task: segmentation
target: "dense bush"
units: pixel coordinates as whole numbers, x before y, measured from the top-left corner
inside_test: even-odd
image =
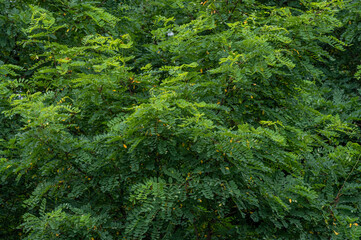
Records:
[[[0,128],[0,239],[306,239],[360,239],[359,216],[361,212],[361,194],[360,131],[361,117],[359,52],[360,48],[361,4],[357,1],[329,0],[306,0],[292,1],[256,0],[196,1],[192,0],[104,1],[58,0],[50,1],[32,0],[12,1],[0,0]]]

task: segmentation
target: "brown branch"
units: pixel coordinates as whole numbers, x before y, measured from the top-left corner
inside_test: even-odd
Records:
[[[239,0],[235,5],[234,7],[231,11],[229,18],[228,17],[227,21],[230,21],[236,8],[238,5],[238,3],[241,3],[242,5],[242,0]]]
[[[208,222],[207,227],[207,240],[211,240],[212,238],[213,231],[212,231],[210,222]]]
[[[199,235],[198,228],[197,228],[195,219],[193,219],[193,224],[196,236],[196,240],[199,240]]]

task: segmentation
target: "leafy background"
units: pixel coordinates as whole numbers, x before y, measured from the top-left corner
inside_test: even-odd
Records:
[[[0,173],[0,237],[6,239],[289,239],[359,239],[361,235],[359,223],[360,207],[360,123],[359,61],[360,3],[356,1],[330,0],[270,1],[243,0],[211,1],[82,1],[78,0],[32,1],[10,1],[0,0],[0,94]]]

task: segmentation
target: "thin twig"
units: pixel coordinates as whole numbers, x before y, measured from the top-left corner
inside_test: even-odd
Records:
[[[334,206],[336,206],[338,202],[341,195],[342,195],[341,192],[344,187],[346,182],[355,169],[356,166],[358,165],[360,158],[361,155],[359,155],[357,162],[356,162],[351,171],[345,179],[342,186],[341,187],[338,192],[337,195],[334,200]]]

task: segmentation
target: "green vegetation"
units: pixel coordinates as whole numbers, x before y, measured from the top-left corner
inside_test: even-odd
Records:
[[[360,144],[361,108],[360,88],[361,68],[361,2],[357,0],[194,0],[101,1],[62,0],[0,0],[0,239],[52,240],[87,239],[91,240],[132,239],[213,239],[361,239],[361,148]]]

